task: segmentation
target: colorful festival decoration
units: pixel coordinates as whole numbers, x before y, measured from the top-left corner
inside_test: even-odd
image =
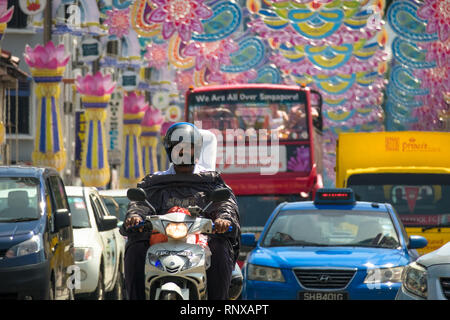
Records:
[[[157,109],[150,106],[145,112],[144,118],[141,123],[142,127],[141,137],[142,157],[143,169],[145,174],[153,173],[158,171],[157,147],[159,140],[159,135],[161,128],[161,124],[163,123],[164,119],[160,110]]]
[[[81,95],[82,104],[85,109],[85,115],[87,131],[85,137],[80,174],[80,178],[85,186],[102,187],[106,185],[110,180],[110,170],[107,155],[107,141],[104,127],[107,116],[107,108],[111,95],[115,88],[116,84],[112,80],[110,75],[104,75],[99,71],[94,75],[88,74],[84,77],[79,76],[76,80],[76,86],[77,90]]]
[[[24,56],[26,62],[30,68],[33,79],[36,84],[36,94],[38,109],[37,114],[35,146],[32,156],[33,164],[37,166],[48,166],[60,171],[65,167],[66,161],[66,151],[64,145],[60,116],[59,98],[60,94],[60,84],[66,66],[71,56],[66,55],[64,45],[62,44],[55,46],[51,40],[45,46],[37,45],[34,49],[26,45]]]
[[[37,14],[41,12],[45,9],[47,2],[47,0],[19,0],[19,6],[22,11],[23,12],[28,15],[33,15]]]
[[[123,132],[123,142],[124,150],[121,163],[120,178],[120,184],[121,188],[126,188],[135,187],[140,180],[144,177],[145,173],[143,170],[142,157],[142,151],[140,141],[140,137],[142,130],[141,123],[148,105],[146,104],[144,95],[137,94],[134,90],[124,95],[124,109]]]
[[[136,90],[148,91],[156,101],[151,107],[158,109],[168,124],[183,116],[180,101],[174,101],[172,94],[183,100],[185,91],[191,86],[240,83],[271,83],[304,84],[320,92],[323,98],[325,185],[332,185],[334,178],[335,144],[338,134],[342,132],[374,131],[387,129],[441,130],[442,126],[441,118],[449,114],[448,107],[450,88],[448,71],[450,51],[449,36],[449,0],[393,0],[384,17],[385,0],[248,0],[244,1],[222,0],[114,0],[101,2],[94,0],[81,0],[81,31],[68,28],[60,31],[78,35],[100,35],[100,41],[105,48],[108,41],[118,41],[120,49],[116,56],[102,57],[102,66],[118,68],[129,82],[119,84],[127,91]],[[395,37],[388,40],[384,19],[386,19]],[[299,156],[291,162],[291,167],[297,167],[306,161]],[[137,121],[137,115],[126,111],[127,121]],[[53,0],[53,10],[57,9],[66,0]],[[132,163],[128,162],[128,176],[136,174],[130,172]],[[87,26],[95,26],[99,22],[97,33]],[[392,44],[390,56],[387,49],[387,43]],[[129,140],[129,155],[134,146]],[[142,68],[151,68],[150,72],[142,72]],[[141,79],[135,77],[140,69]]]
[[[383,26],[382,14],[385,5],[383,0],[346,1],[336,0],[263,0],[247,0],[246,5],[251,14],[251,20],[248,24],[252,32],[262,39],[266,39],[271,50],[268,52],[269,60],[278,70],[281,81],[291,84],[304,84],[320,92],[323,98],[324,144],[325,153],[324,166],[324,184],[330,186],[334,183],[335,142],[339,132],[383,130],[384,111],[380,106],[383,101],[385,82],[384,75],[387,69],[386,63],[388,58],[386,50],[387,34]],[[299,158],[291,161],[291,168],[304,162]]]
[[[122,10],[112,9],[114,10],[108,10],[106,13],[108,17],[103,23],[108,26],[108,32],[110,35],[114,35],[118,38],[122,38],[124,36],[128,35],[130,27],[130,10],[131,9],[127,8]]]
[[[186,42],[190,40],[193,32],[202,33],[203,31],[203,26],[200,20],[204,20],[209,18],[213,15],[213,11],[208,7],[204,5],[203,0],[152,0],[152,3],[158,7],[151,12],[148,18],[151,22],[162,24],[162,31],[161,33],[164,39],[168,39],[176,32],[183,41]]]
[[[146,50],[144,57],[147,63],[148,61],[147,67],[158,69],[163,68],[167,68],[168,66],[168,60],[167,47],[168,47],[167,43],[160,44],[154,43],[150,43],[152,44],[147,45]]]
[[[8,1],[6,0],[0,0],[0,42],[3,37],[3,35],[7,26],[7,24],[11,19],[13,15],[14,11],[14,6],[9,7],[11,8],[6,7],[8,6]]]
[[[0,145],[4,143],[5,142],[6,128],[3,122],[4,121],[0,121]]]
[[[419,130],[434,131],[449,130],[446,120],[450,112],[449,108],[450,80],[450,0],[426,0],[421,5],[417,2],[403,0],[392,3],[387,13],[388,21],[396,36],[392,45],[393,58],[387,91],[388,97],[386,104],[387,114],[387,130]]]

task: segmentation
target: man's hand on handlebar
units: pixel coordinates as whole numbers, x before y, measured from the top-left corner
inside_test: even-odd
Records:
[[[142,222],[143,222],[143,219],[139,216],[135,215],[130,217],[125,220],[125,225],[126,229],[133,227],[137,225]],[[141,227],[136,231],[143,232],[144,227]]]
[[[231,221],[225,219],[221,219],[219,218],[214,221],[214,233],[225,233],[229,228],[231,224]]]

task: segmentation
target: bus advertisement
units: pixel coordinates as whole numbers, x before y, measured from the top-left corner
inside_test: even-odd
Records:
[[[408,235],[419,235],[428,239],[428,246],[418,250],[419,254],[424,254],[435,250],[450,241],[450,132],[430,132],[404,131],[402,132],[344,133],[339,135],[336,148],[336,187],[349,187],[353,189],[357,200],[363,201],[384,202],[391,203],[399,215]]]
[[[189,89],[186,94],[185,120],[214,133],[217,139],[217,153],[216,168],[236,195],[240,211],[242,232],[260,232],[270,214],[279,203],[287,201],[296,201],[312,199],[316,190],[322,186],[321,174],[322,170],[321,96],[308,88],[297,86],[262,84],[244,84],[238,85],[209,86]],[[319,101],[315,107],[311,104],[312,97]]]

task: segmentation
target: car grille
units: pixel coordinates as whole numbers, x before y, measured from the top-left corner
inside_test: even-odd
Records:
[[[445,297],[449,300],[450,300],[450,278],[441,278],[440,281],[443,293]]]
[[[352,269],[293,269],[294,272],[297,278],[303,287],[309,289],[342,289],[346,287],[353,277],[356,271]]]

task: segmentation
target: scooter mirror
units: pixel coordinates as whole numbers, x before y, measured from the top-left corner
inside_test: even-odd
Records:
[[[231,193],[229,189],[225,188],[221,188],[214,190],[209,196],[209,200],[214,202],[218,202],[226,200],[230,197]]]
[[[128,199],[132,201],[145,201],[146,199],[146,193],[143,189],[139,188],[130,188],[129,190],[128,188],[127,195]]]

